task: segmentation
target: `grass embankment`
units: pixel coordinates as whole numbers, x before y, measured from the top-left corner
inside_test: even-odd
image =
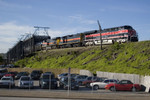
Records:
[[[128,43],[120,44],[116,43],[113,45],[105,46],[101,51],[99,46],[87,47],[70,48],[62,49],[55,49],[47,51],[43,51],[37,52],[37,54],[31,57],[23,59],[15,63],[18,65],[22,67],[27,66],[25,67],[36,68],[66,68],[70,67],[73,68],[86,69],[91,71],[92,72],[101,71],[110,72],[139,74],[144,75],[150,75],[150,41],[144,41],[140,42]]]

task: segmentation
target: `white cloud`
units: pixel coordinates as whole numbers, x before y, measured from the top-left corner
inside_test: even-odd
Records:
[[[69,17],[71,20],[76,22],[76,21],[82,24],[89,24],[87,25],[92,24],[96,24],[97,23],[96,20],[92,20],[84,18],[82,15],[77,15],[73,16],[69,16]]]
[[[7,2],[3,0],[0,0],[0,8],[2,9],[6,9],[6,10],[10,8],[13,9],[31,9],[33,7],[30,5],[19,5],[21,4]]]
[[[18,41],[18,38],[21,38],[19,37],[25,33],[28,33],[32,31],[33,29],[32,27],[23,25],[21,26],[22,25],[18,25],[14,22],[10,22],[6,23],[0,24],[0,48],[1,46],[0,52],[3,52],[5,53],[9,50],[7,49],[10,48]]]
[[[75,34],[81,32],[83,32],[83,30],[87,30],[87,28],[77,27],[75,28],[63,28],[59,30],[53,30],[51,29],[48,31],[50,36],[53,38],[57,37],[61,37],[66,35]]]

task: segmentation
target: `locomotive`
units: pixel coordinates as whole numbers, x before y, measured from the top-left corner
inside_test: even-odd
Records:
[[[64,36],[60,37],[57,37],[50,39],[47,40],[42,42],[40,46],[42,50],[43,49],[51,49],[60,48],[77,47],[93,45],[100,45],[101,43],[100,35],[100,31],[98,30],[91,30],[93,31],[88,31],[80,33],[69,35]],[[115,42],[123,43],[129,41],[134,42],[138,41],[138,35],[136,31],[130,26],[128,25],[124,25],[124,26],[109,28],[105,29],[101,31],[102,40],[102,44],[113,44]]]

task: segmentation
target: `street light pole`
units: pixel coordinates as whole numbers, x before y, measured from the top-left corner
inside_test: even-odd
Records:
[[[102,37],[101,33],[102,29],[100,24],[98,19],[97,21],[99,26],[100,38],[100,46],[102,51]]]

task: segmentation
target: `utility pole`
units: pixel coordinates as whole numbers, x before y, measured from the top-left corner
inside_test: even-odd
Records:
[[[101,51],[102,49],[102,35],[101,34],[102,30],[101,26],[99,22],[99,20],[97,20],[99,27],[100,36],[100,40],[101,44],[100,42]]]

